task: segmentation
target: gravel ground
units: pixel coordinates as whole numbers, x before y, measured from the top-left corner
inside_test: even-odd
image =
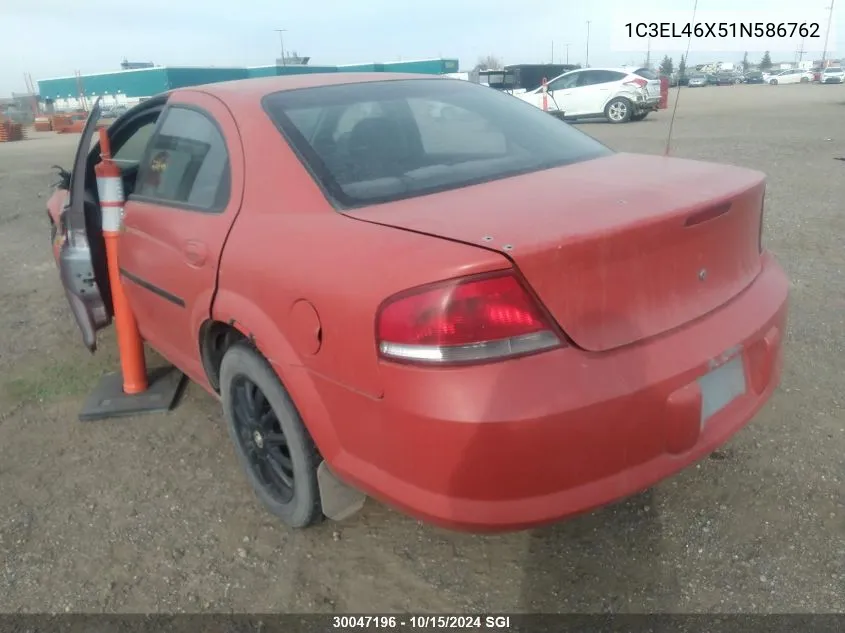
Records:
[[[0,359],[0,611],[56,612],[305,611],[736,612],[845,612],[845,396],[842,388],[845,371],[845,237],[845,163],[832,159],[845,155],[845,86],[745,86],[683,90],[674,129],[673,154],[754,167],[768,173],[766,242],[784,264],[793,283],[787,360],[781,388],[755,421],[710,459],[625,502],[549,528],[495,537],[457,534],[425,526],[371,500],[356,517],[303,532],[288,532],[260,508],[238,469],[216,404],[196,387],[189,387],[180,407],[170,415],[94,423],[75,420],[83,398],[101,373],[116,368],[113,334],[103,335],[101,352],[91,358],[81,346],[51,262],[45,207],[53,162],[69,166],[77,137],[41,133],[22,143],[0,144]],[[662,153],[672,111],[663,111],[632,125],[585,123],[580,127],[617,150]]]

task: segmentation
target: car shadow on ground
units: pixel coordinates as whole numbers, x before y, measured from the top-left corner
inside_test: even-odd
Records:
[[[679,581],[674,569],[665,564],[665,550],[672,545],[664,540],[658,494],[652,489],[648,489],[610,505],[547,526],[529,530],[523,545],[522,576],[515,610],[526,613],[591,612],[619,613],[633,610],[631,604],[650,605],[650,611],[678,611],[681,600]],[[512,461],[492,458],[471,441],[466,450],[465,468],[454,473],[451,484],[455,490],[464,489],[466,484],[478,480],[477,464],[487,462],[491,469],[515,469],[509,475],[520,477],[519,471],[537,474],[537,467],[521,468]],[[620,366],[604,375],[604,381],[621,385],[636,385],[649,375],[650,368],[645,364],[634,370]],[[597,446],[595,448],[597,460],[603,452],[627,455],[626,446]],[[502,408],[497,402],[508,389],[492,389],[489,402],[491,412]],[[627,318],[617,315],[616,327],[622,325],[629,332],[636,333],[637,329]],[[518,363],[510,363],[511,368],[502,372],[500,381],[503,386],[508,383],[511,371],[518,371]],[[513,590],[517,591],[518,579],[501,579],[514,584]],[[561,376],[561,388],[566,388],[567,376]],[[513,445],[519,445],[519,438],[514,437]],[[561,459],[567,458],[563,450]]]

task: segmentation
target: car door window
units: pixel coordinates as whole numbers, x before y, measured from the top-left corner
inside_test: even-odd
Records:
[[[601,76],[600,71],[585,71],[580,74],[577,85],[579,87],[585,87],[601,83]]]
[[[138,196],[174,206],[184,206],[210,211],[221,211],[228,201],[230,182],[230,171],[229,158],[225,142],[217,125],[206,115],[196,110],[176,106],[165,111],[163,121],[145,157],[136,191]]]
[[[576,73],[571,73],[558,78],[551,82],[548,86],[548,90],[555,91],[569,89],[573,88],[577,85],[580,75],[585,74],[581,72]]]
[[[113,160],[122,167],[129,167],[138,165],[141,161],[150,140],[155,129],[156,122],[155,117],[144,123],[124,142],[114,151]]]
[[[590,79],[590,85],[595,85],[620,81],[626,77],[626,74],[621,72],[605,70],[598,70],[594,71],[589,71],[589,74],[593,76]]]

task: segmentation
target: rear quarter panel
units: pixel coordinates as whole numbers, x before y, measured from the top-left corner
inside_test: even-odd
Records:
[[[375,339],[375,317],[379,304],[388,296],[413,286],[458,276],[509,267],[507,259],[485,249],[364,222],[338,213],[329,203],[316,183],[257,102],[229,103],[238,120],[245,151],[245,192],[242,210],[232,228],[222,256],[217,293],[212,311],[214,319],[226,322],[235,321],[242,331],[253,336],[256,345],[286,381],[285,374],[302,370],[378,399],[383,391]],[[313,319],[302,320],[302,301],[310,302],[319,317],[319,341]],[[355,212],[367,215],[366,209]]]

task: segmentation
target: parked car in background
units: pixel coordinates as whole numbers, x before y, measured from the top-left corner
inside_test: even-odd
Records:
[[[809,83],[813,81],[813,73],[809,71],[800,69],[789,69],[787,70],[782,70],[775,74],[769,75],[766,82],[772,85],[786,84],[803,83]]]
[[[693,74],[689,76],[688,83],[688,87],[704,87],[709,85],[709,81],[707,75],[703,74]]]
[[[125,105],[116,105],[114,106],[106,106],[102,108],[101,118],[110,119],[114,119],[118,118],[124,114],[128,111],[128,107]]]
[[[764,80],[763,73],[758,70],[753,71],[749,71],[744,74],[742,78],[743,83],[752,84],[763,84]]]
[[[840,67],[827,67],[821,74],[820,79],[820,83],[824,84],[833,83],[845,83],[845,70]]]
[[[642,120],[652,111],[659,109],[660,93],[660,79],[648,79],[638,74],[622,68],[589,68],[571,71],[557,77],[548,83],[546,96],[548,111],[570,119],[604,116],[613,123],[622,123]],[[538,107],[543,108],[543,89],[542,87],[515,96]]]
[[[766,176],[756,170],[671,157],[620,153],[510,95],[469,82],[389,73],[303,74],[176,89],[142,102],[108,128],[112,152],[123,160],[124,205],[120,243],[120,282],[144,340],[221,403],[235,453],[257,498],[291,529],[312,525],[345,497],[332,490],[360,491],[417,517],[450,528],[483,532],[523,529],[573,516],[644,490],[710,454],[745,426],[771,397],[780,380],[787,323],[789,281],[762,241]],[[67,185],[56,189],[48,203],[62,283],[90,350],[96,349],[96,331],[110,324],[110,306],[95,169],[101,158],[94,137],[99,105],[95,105],[81,137]],[[751,488],[760,482],[751,472],[737,472]]]
[[[733,85],[741,83],[741,79],[737,75],[733,73],[719,73],[715,75],[715,84],[719,86],[728,85]]]

